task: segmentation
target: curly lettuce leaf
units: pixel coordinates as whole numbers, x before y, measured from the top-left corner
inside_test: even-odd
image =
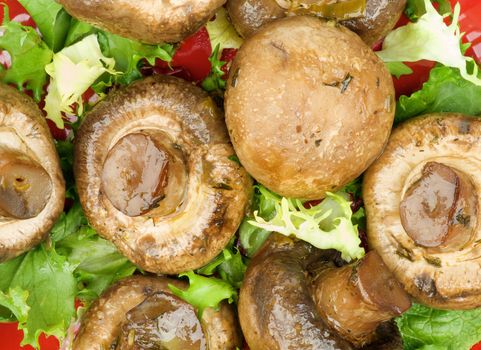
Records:
[[[460,45],[461,41],[461,35],[458,23],[460,12],[460,7],[459,3],[455,5],[452,22],[449,26],[445,24],[443,16],[438,13],[429,0],[424,0],[426,13],[419,18],[417,22],[408,24],[398,28],[388,34],[383,44],[383,50],[377,52],[378,56],[385,62],[413,62],[425,59],[438,62],[446,66],[459,69],[461,76],[468,81],[481,87],[481,80],[478,76],[478,67],[473,58],[464,56]]]
[[[230,22],[227,17],[227,12],[222,6],[217,12],[214,20],[210,21],[206,24],[206,28],[209,34],[210,39],[212,48],[219,46],[219,53],[225,48],[232,48],[236,49],[240,47],[244,40],[240,37],[235,29]]]
[[[0,65],[1,76],[4,83],[16,85],[21,91],[24,87],[33,92],[33,96],[37,102],[40,101],[44,86],[47,81],[47,75],[44,67],[52,61],[53,53],[50,49],[42,40],[36,31],[32,28],[10,20],[8,6],[4,4],[4,18],[0,30],[4,33],[0,38],[0,49],[5,50],[11,55],[11,66],[6,70]]]
[[[348,262],[352,260],[361,258],[365,254],[364,249],[360,247],[361,241],[359,237],[357,226],[351,222],[352,212],[350,204],[342,193],[337,194],[327,193],[327,197],[318,204],[309,208],[305,208],[301,200],[294,199],[290,199],[283,197],[279,199],[274,203],[276,213],[272,219],[266,220],[259,216],[258,212],[254,212],[254,220],[249,221],[250,224],[271,232],[276,232],[288,236],[293,236],[307,242],[320,249],[334,249],[341,252],[341,257]]]
[[[217,91],[221,91],[225,90],[226,82],[223,78],[225,74],[222,68],[226,62],[220,60],[220,52],[219,54],[220,45],[218,44],[215,48],[212,54],[209,59],[211,66],[211,71],[208,77],[203,80],[202,85],[203,89],[209,92]]]
[[[179,275],[179,277],[187,277],[189,280],[189,286],[187,290],[183,290],[169,284],[169,288],[173,294],[184,300],[196,308],[200,318],[205,309],[208,308],[218,309],[220,304],[224,299],[231,303],[237,300],[237,292],[232,285],[222,280],[216,278],[197,275],[192,271]]]
[[[29,294],[28,292],[18,287],[13,288],[9,288],[6,292],[0,291],[0,305],[3,309],[7,311],[6,316],[0,312],[0,322],[6,322],[17,321],[24,326],[27,320],[28,314],[30,308],[27,303],[27,301]]]
[[[103,73],[117,74],[114,70],[115,60],[104,56],[101,51],[96,35],[90,35],[73,45],[65,48],[53,56],[53,62],[45,67],[46,72],[50,75],[51,81],[48,93],[45,102],[45,109],[48,118],[55,122],[58,128],[62,129],[65,126],[62,118],[62,112],[72,114],[74,113],[72,105],[77,103],[79,116],[83,113],[83,104],[82,95]]]
[[[413,73],[413,70],[408,66],[402,62],[387,62],[386,65],[391,75],[392,75],[399,79],[401,76],[405,75],[409,75]]]
[[[469,350],[473,344],[477,343],[481,338],[481,309],[448,311],[432,309],[422,305],[414,304],[411,309],[395,320],[402,336],[405,350],[430,349],[463,350]]]
[[[424,0],[408,0],[406,5],[405,12],[406,16],[412,21],[417,21],[420,17],[426,13],[426,8]],[[451,3],[447,0],[431,0],[431,2],[439,4],[439,13],[443,15],[449,15],[452,11]]]
[[[65,40],[71,23],[71,17],[63,8],[63,7],[54,0],[19,0],[20,4],[26,9],[36,23],[44,41],[55,53],[64,47]]]
[[[423,85],[422,89],[414,93],[410,96],[401,96],[397,104],[395,119],[396,122],[400,122],[416,116],[429,113],[446,112],[452,112],[463,113],[469,115],[481,115],[481,86],[476,85],[466,80],[460,75],[459,70],[449,67],[439,66],[431,70],[429,80]]]

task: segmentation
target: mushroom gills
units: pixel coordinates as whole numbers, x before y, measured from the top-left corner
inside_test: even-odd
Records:
[[[152,215],[167,215],[173,213],[181,205],[185,190],[187,177],[181,153],[172,146],[167,136],[161,132],[135,132],[122,137],[110,150],[104,163],[102,174],[102,187],[109,200],[118,210],[131,217],[147,214]]]
[[[469,241],[474,230],[477,213],[475,190],[472,182],[466,174],[449,166],[435,162],[429,162],[424,165],[421,178],[410,186],[400,204],[400,216],[402,225],[410,238],[418,245],[425,247],[438,247],[454,249],[459,249]]]
[[[122,326],[120,338],[116,350],[132,350],[136,349],[151,350],[202,350],[206,349],[206,339],[203,332],[201,324],[194,309],[191,305],[171,294],[162,292],[157,292],[147,298],[140,304],[131,310],[126,314],[126,320]]]
[[[44,168],[30,157],[11,151],[0,150],[0,215],[18,219],[29,219],[38,215],[45,207],[50,197],[52,185],[50,177]]]

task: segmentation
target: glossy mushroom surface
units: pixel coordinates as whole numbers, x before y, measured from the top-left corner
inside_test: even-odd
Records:
[[[421,302],[432,307],[446,309],[467,309],[481,306],[481,271],[479,267],[481,260],[481,233],[479,216],[481,181],[481,163],[479,159],[481,148],[479,141],[481,134],[481,122],[475,118],[454,114],[436,114],[416,118],[402,124],[394,130],[384,153],[364,175],[363,193],[367,214],[369,244],[379,253],[384,262],[411,295]]]
[[[45,119],[35,103],[29,97],[6,85],[0,83],[0,262],[13,258],[32,248],[43,240],[63,210],[65,195],[65,185],[58,157],[54,143]]]
[[[113,285],[96,301],[92,305],[82,319],[81,327],[73,343],[73,349],[80,350],[94,350],[115,349],[119,350],[134,349],[208,350],[234,350],[242,344],[234,312],[231,306],[227,304],[221,304],[219,310],[206,309],[199,321],[196,311],[191,305],[171,294],[168,284],[181,288],[187,287],[184,282],[162,277],[133,276],[125,279]]]
[[[230,17],[235,28],[242,37],[247,38],[251,36],[264,25],[280,18],[295,15],[312,15],[330,19],[335,19],[358,34],[368,45],[372,45],[384,37],[395,25],[401,16],[406,4],[406,0],[345,0],[337,1],[315,0],[294,1],[286,0],[227,0],[227,7]]]
[[[158,76],[145,79],[112,94],[89,113],[81,127],[76,138],[74,168],[80,200],[90,224],[104,237],[112,241],[125,256],[145,270],[158,273],[173,274],[198,268],[206,264],[222,251],[236,231],[243,217],[250,197],[252,184],[248,175],[238,163],[230,159],[234,153],[229,141],[222,115],[208,95],[199,88],[178,78]]]
[[[410,307],[410,300],[376,253],[368,253],[365,258],[355,264],[338,267],[331,262],[332,252],[318,250],[307,244],[276,235],[272,235],[262,249],[254,258],[249,266],[241,289],[239,303],[239,315],[243,333],[250,348],[258,350],[269,349],[351,349],[363,346],[376,340],[376,331],[379,325],[402,313]],[[381,342],[385,343],[391,340],[386,336]]]
[[[58,0],[72,16],[100,28],[119,35],[151,44],[158,44],[164,42],[178,42],[196,31],[210,19],[215,14],[216,10],[224,4],[226,0],[178,0],[174,1],[144,0]]]
[[[335,191],[357,177],[378,157],[386,143],[393,123],[395,100],[392,80],[383,63],[359,37],[344,27],[309,16],[298,16],[281,19],[265,26],[262,30],[246,41],[240,49],[231,68],[225,98],[226,121],[233,145],[242,164],[255,179],[271,190],[283,196],[310,199],[321,199],[327,191]]]

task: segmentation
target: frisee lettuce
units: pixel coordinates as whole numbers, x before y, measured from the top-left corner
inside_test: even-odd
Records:
[[[202,88],[209,92],[219,91],[223,91],[226,86],[226,81],[222,78],[225,74],[222,68],[226,63],[226,62],[220,60],[220,54],[219,50],[221,45],[218,43],[209,59],[211,66],[211,71],[208,77],[203,80],[202,84]]]
[[[54,55],[52,63],[48,64],[45,69],[51,79],[47,96],[45,100],[45,109],[48,118],[55,122],[58,128],[62,129],[64,125],[62,116],[62,112],[72,114],[75,112],[72,105],[77,104],[77,115],[83,114],[83,101],[82,96],[95,81],[104,73],[114,74],[118,73],[114,70],[115,60],[104,56],[101,50],[96,35],[92,34],[73,45],[65,48]]]
[[[283,197],[279,198],[274,202],[275,210],[275,214],[272,219],[266,220],[259,216],[257,211],[253,213],[255,220],[248,221],[250,224],[271,232],[276,232],[288,236],[293,236],[307,242],[320,249],[334,249],[341,252],[341,256],[344,260],[349,261],[361,258],[365,254],[364,249],[360,247],[361,241],[359,237],[357,226],[352,224],[352,211],[349,203],[346,198],[347,194],[343,193],[334,194],[332,193],[327,193],[326,198],[316,205],[306,209],[303,201],[296,199],[291,199]]]
[[[201,276],[191,271],[181,274],[178,277],[187,277],[189,281],[189,286],[187,290],[183,290],[171,285],[168,286],[172,293],[195,307],[198,313],[200,319],[204,310],[208,308],[218,309],[220,304],[224,299],[231,303],[237,300],[238,295],[236,290],[233,286],[226,282],[217,278]]]
[[[24,87],[28,90],[32,91],[34,99],[39,102],[43,92],[43,88],[47,81],[47,75],[44,68],[52,60],[53,52],[42,40],[36,31],[32,28],[10,20],[8,6],[3,3],[3,9],[4,13],[3,22],[0,28],[3,34],[0,38],[0,49],[5,50],[10,54],[11,60],[11,66],[6,70],[0,64],[1,78],[4,83],[16,85],[18,89],[23,90]]]
[[[225,48],[232,48],[236,49],[240,47],[244,40],[240,37],[235,29],[230,22],[227,17],[227,12],[222,6],[217,12],[214,20],[210,21],[206,24],[206,28],[208,32],[211,41],[211,45],[213,49],[219,46],[219,53]]]
[[[404,12],[409,19],[414,22],[418,20],[420,17],[426,13],[426,8],[424,0],[408,0],[406,6],[405,10]],[[444,16],[445,15],[449,15],[452,11],[451,4],[449,0],[431,0],[432,3],[437,3],[439,6],[439,13]]]
[[[422,305],[414,304],[411,309],[395,320],[402,336],[405,350],[431,349],[460,350],[469,350],[471,346],[481,339],[481,309],[467,310],[440,310],[432,309]]]
[[[461,76],[466,80],[481,87],[481,80],[478,76],[478,67],[473,58],[464,56],[460,45],[462,36],[458,25],[458,21],[460,13],[460,6],[458,2],[455,6],[451,24],[449,26],[444,23],[444,18],[437,11],[429,0],[424,0],[426,13],[421,16],[417,22],[408,24],[398,28],[389,33],[384,41],[382,51],[377,52],[378,56],[385,62],[413,62],[425,59],[438,62],[446,66],[459,69]]]

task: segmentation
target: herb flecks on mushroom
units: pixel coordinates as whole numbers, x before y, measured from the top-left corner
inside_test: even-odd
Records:
[[[467,309],[481,306],[481,273],[479,266],[481,259],[481,233],[479,216],[481,180],[481,171],[479,138],[481,134],[481,121],[470,117],[453,114],[435,114],[416,118],[402,124],[395,129],[383,154],[365,174],[363,192],[367,212],[368,242],[380,255],[384,262],[409,293],[421,302],[429,306],[446,309]]]
[[[35,103],[28,97],[22,94],[13,88],[0,84],[0,262],[17,256],[41,242],[45,237],[63,210],[65,195],[65,186],[59,160],[51,134],[44,118]]]
[[[226,0],[183,0],[169,1],[147,0],[138,1],[126,0],[109,1],[105,0],[58,0],[72,16],[115,34],[151,44],[158,44],[164,42],[179,42],[196,31],[210,19],[215,14],[216,10],[224,4]]]
[[[373,52],[358,36],[343,27],[310,16],[299,16],[281,19],[267,25],[243,44],[236,57],[230,70],[225,99],[226,121],[233,145],[241,163],[256,180],[272,191],[286,197],[308,199],[321,199],[328,192],[334,192],[356,178],[378,157],[386,143],[392,126],[394,115],[394,92],[392,80],[384,65]]]
[[[307,349],[349,349],[361,346],[376,340],[376,330],[380,324],[400,314],[410,307],[410,300],[376,253],[370,252],[361,260],[353,264],[337,268],[331,260],[335,255],[329,251],[320,251],[305,243],[296,241],[273,234],[252,261],[247,271],[241,290],[239,302],[239,315],[243,332],[250,347],[257,350],[286,348]]]
[[[230,305],[223,303],[219,306],[219,310],[207,309],[199,320],[197,311],[191,305],[171,294],[168,285],[174,285],[180,288],[184,288],[186,284],[181,281],[160,277],[135,276],[123,280],[113,285],[96,301],[92,305],[82,319],[81,328],[73,343],[73,349],[80,350],[92,350],[115,349],[119,350],[136,349],[208,350],[234,350],[241,345],[241,339],[238,333],[234,311]]]
[[[199,88],[179,79],[170,77],[152,77],[115,92],[99,104],[88,114],[77,135],[74,167],[80,200],[90,223],[102,236],[116,244],[122,253],[143,269],[152,272],[173,274],[198,268],[206,264],[222,251],[236,231],[244,215],[250,196],[252,183],[247,173],[238,163],[229,159],[234,153],[227,134],[222,116],[209,96]]]

